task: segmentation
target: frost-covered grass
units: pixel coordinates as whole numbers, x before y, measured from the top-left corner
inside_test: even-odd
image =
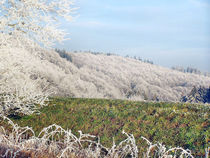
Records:
[[[28,127],[21,127],[13,123],[8,117],[1,116],[1,119],[7,124],[7,128],[10,125],[11,131],[6,130],[3,126],[1,126],[0,139],[1,140],[0,147],[0,157],[7,157],[11,158],[20,157],[48,157],[52,158],[55,157],[59,158],[80,157],[100,158],[99,157],[109,158],[120,157],[122,158],[128,155],[134,158],[138,157],[138,150],[136,145],[135,140],[132,134],[128,134],[122,131],[128,137],[117,145],[113,141],[113,147],[109,148],[104,147],[100,142],[100,138],[89,134],[83,134],[80,130],[78,137],[73,134],[70,130],[66,130],[59,126],[55,124],[49,126],[42,129],[40,133],[36,136],[32,128]]]
[[[126,135],[126,139],[117,144],[113,141],[112,147],[108,148],[104,147],[100,142],[100,138],[89,134],[83,134],[80,130],[78,137],[73,134],[70,130],[66,130],[59,126],[55,124],[49,126],[42,129],[40,133],[36,136],[32,128],[28,127],[21,127],[13,123],[8,117],[1,116],[1,119],[6,122],[6,124],[11,127],[11,131],[6,130],[3,125],[1,127],[0,138],[1,142],[0,147],[0,157],[7,157],[11,158],[22,157],[29,157],[33,158],[46,157],[54,158],[52,157],[63,158],[71,158],[75,157],[80,158],[86,157],[87,158],[128,158],[126,157],[138,158],[138,148],[136,144],[134,136],[123,131],[122,134]],[[143,155],[144,158],[156,157],[159,158],[170,158],[175,157],[184,158],[193,158],[190,150],[186,150],[180,147],[168,148],[161,144],[162,143],[152,144],[150,141],[143,137],[140,137],[147,142],[148,146],[147,151]]]
[[[146,153],[148,148],[148,143],[140,137],[142,136],[155,144],[157,142],[163,143],[168,147],[180,147],[191,150],[193,155],[197,157],[205,155],[205,149],[210,146],[209,142],[209,133],[210,131],[209,126],[210,124],[208,120],[210,111],[209,105],[199,105],[175,103],[161,103],[139,102],[135,102],[120,100],[89,99],[88,99],[55,98],[54,98],[48,107],[41,108],[41,114],[21,117],[12,117],[11,119],[20,126],[23,127],[27,126],[32,127],[36,135],[38,135],[42,129],[51,125],[54,124],[60,125],[63,129],[71,129],[77,138],[79,137],[78,131],[80,130],[85,133],[100,137],[100,143],[110,149],[113,144],[113,136],[116,144],[118,144],[127,138],[122,132],[123,130],[132,134],[135,138],[139,157],[143,157],[143,153]],[[160,147],[158,143],[155,147]],[[3,126],[4,123],[0,122]]]

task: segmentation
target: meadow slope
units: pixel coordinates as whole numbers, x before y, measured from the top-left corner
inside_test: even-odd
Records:
[[[126,132],[134,135],[139,152],[139,157],[143,157],[143,154],[148,147],[147,142],[140,137],[142,136],[154,143],[159,142],[163,143],[168,147],[182,147],[185,149],[190,149],[195,157],[204,157],[205,153],[205,148],[209,147],[209,134],[210,130],[209,126],[210,124],[208,119],[209,117],[210,109],[209,105],[196,105],[185,103],[162,103],[142,102],[138,102],[122,100],[89,99],[70,98],[53,98],[49,106],[41,109],[41,114],[39,115],[34,114],[29,116],[19,117],[12,117],[12,120],[22,127],[28,126],[33,128],[37,135],[45,127],[47,127],[52,124],[57,124],[66,129],[71,129],[74,134],[79,135],[78,131],[80,130],[84,133],[88,133],[96,136],[100,136],[100,143],[107,147],[112,147],[113,137],[114,137],[116,144],[125,139],[127,137],[122,134],[123,129]],[[6,127],[6,125],[0,119],[0,125]]]

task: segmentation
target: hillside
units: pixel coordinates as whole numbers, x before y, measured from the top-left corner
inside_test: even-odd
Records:
[[[143,157],[142,155],[148,147],[147,142],[140,137],[142,136],[154,143],[159,142],[163,143],[167,147],[182,147],[185,149],[190,149],[195,157],[204,157],[205,153],[205,148],[209,147],[209,117],[210,107],[208,106],[178,103],[160,103],[138,102],[122,100],[89,99],[65,98],[54,98],[48,107],[42,108],[40,116],[35,114],[28,116],[12,118],[13,121],[22,127],[28,126],[33,128],[37,136],[44,127],[47,127],[52,124],[57,124],[66,129],[71,129],[72,133],[78,135],[78,131],[80,130],[84,133],[88,133],[96,136],[100,136],[100,141],[103,146],[111,148],[114,136],[116,145],[127,137],[122,134],[123,129],[126,132],[134,135],[139,152],[139,158]],[[0,118],[0,125],[5,127],[7,126]]]
[[[201,87],[194,87],[190,93],[191,94],[186,95],[188,96],[183,96],[181,99],[182,102],[198,103],[210,103],[210,86],[209,88]]]
[[[9,76],[8,83],[16,83],[18,79],[28,74],[30,80],[35,80],[40,79],[36,84],[37,89],[41,89],[47,85],[48,90],[49,88],[54,92],[50,95],[59,96],[81,97],[86,98],[110,98],[121,99],[144,100],[167,101],[179,101],[182,96],[189,94],[193,87],[197,85],[207,87],[210,85],[210,77],[206,77],[201,75],[192,74],[188,74],[180,72],[159,66],[146,63],[137,60],[114,55],[108,56],[104,54],[100,54],[96,55],[88,53],[69,53],[71,60],[68,60],[59,56],[59,54],[53,51],[46,51],[40,48],[32,50],[23,50],[11,49],[11,50],[1,54],[0,60],[1,66],[1,72],[0,79],[8,75],[7,70],[8,69],[16,69],[22,73],[22,75],[18,74],[19,77],[14,78]],[[9,60],[14,57],[17,60]],[[25,82],[26,79],[21,79]]]

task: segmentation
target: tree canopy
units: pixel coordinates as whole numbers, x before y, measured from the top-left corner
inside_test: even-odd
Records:
[[[59,42],[63,41],[66,34],[63,30],[58,29],[60,19],[61,20],[71,20],[75,9],[73,6],[74,4],[72,0],[1,0],[0,5],[0,31],[1,29],[0,40],[1,46],[12,46],[12,47],[16,46],[20,47],[28,45],[33,46],[35,43],[44,47],[51,47],[55,41]]]

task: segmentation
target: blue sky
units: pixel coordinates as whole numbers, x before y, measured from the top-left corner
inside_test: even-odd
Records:
[[[190,66],[198,68],[204,71],[210,71],[210,0],[177,0],[173,1],[165,0],[76,0],[76,6],[80,7],[77,12],[78,16],[70,23],[63,23],[63,27],[69,34],[70,40],[64,42],[63,45],[58,45],[59,48],[64,48],[68,50],[88,50],[100,52],[109,52],[118,54],[123,56],[127,55],[132,56],[138,56],[144,59],[150,59],[156,64],[169,67],[178,65],[181,66]]]

